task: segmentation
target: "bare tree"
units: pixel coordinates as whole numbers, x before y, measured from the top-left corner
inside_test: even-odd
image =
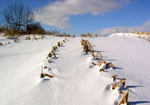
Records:
[[[15,2],[14,4],[10,4],[7,6],[8,7],[4,9],[3,13],[3,17],[4,23],[6,27],[6,28],[15,30],[17,31],[26,30],[27,26],[32,23],[33,19],[33,14],[32,10],[26,7],[21,3],[17,3]]]

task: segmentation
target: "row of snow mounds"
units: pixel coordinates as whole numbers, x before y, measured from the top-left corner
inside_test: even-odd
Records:
[[[48,38],[44,35],[35,36],[37,35],[35,35],[31,36],[29,35],[25,37],[25,40],[36,40],[43,39],[41,40],[46,39]]]
[[[9,41],[6,41],[6,40],[2,42],[0,42],[0,46],[3,46],[11,44],[15,42],[15,43],[19,43],[20,41],[18,37],[14,37],[12,38],[8,38]]]
[[[9,45],[9,44],[13,44],[13,43],[20,43],[22,38],[24,38],[24,36],[8,36],[8,37],[6,37],[6,39],[3,39],[3,42],[0,41],[0,46]],[[38,40],[41,39],[44,40],[44,39],[47,39],[47,37],[45,35],[27,35],[27,36],[25,36],[25,40],[32,40],[33,41],[33,40]],[[5,40],[5,41],[4,41]]]
[[[4,43],[0,42],[0,46],[7,45],[7,44],[11,44],[11,42]]]
[[[57,59],[58,57],[57,58],[55,51],[59,48],[57,47],[62,47],[63,46],[63,42],[64,44],[67,40],[68,41],[70,40],[65,37],[65,39],[61,41],[57,42],[57,44],[53,46],[52,47],[51,51],[49,52],[41,67],[41,72],[40,77],[42,78],[46,77],[50,78],[54,78],[55,77],[47,73],[44,73],[44,71],[49,70],[47,71],[51,70],[51,69],[48,64],[50,64],[51,63],[53,59]]]
[[[88,54],[88,52],[92,52],[91,53],[92,58],[90,59],[98,61],[98,63],[91,62],[92,66],[98,66],[99,70],[99,72],[104,72],[113,69],[114,66],[113,65],[111,62],[108,62],[104,61],[102,55],[100,51],[96,51],[93,48],[91,44],[88,40],[84,40],[82,37],[81,42],[82,47],[83,45],[83,51],[87,53],[85,54]],[[106,88],[109,90],[117,92],[117,94],[120,94],[118,95],[122,97],[117,97],[121,100],[120,101],[115,103],[115,105],[128,105],[128,99],[129,89],[126,89],[125,86],[125,80],[127,79],[123,78],[118,78],[118,75],[112,75],[112,77],[110,77],[114,80],[113,81],[111,85],[107,85]],[[94,53],[96,52],[96,54]]]

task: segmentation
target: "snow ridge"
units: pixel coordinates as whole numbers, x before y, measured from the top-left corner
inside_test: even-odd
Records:
[[[148,52],[150,51],[149,44],[148,42],[135,38],[127,37],[124,41],[121,37],[113,36],[115,37],[95,38],[88,38],[88,46],[92,46],[93,50],[83,46],[84,50],[83,52],[80,43],[80,38],[69,38],[69,42],[66,39],[64,43],[64,38],[56,37],[51,37],[47,36],[44,40],[39,39],[37,40],[23,40],[26,38],[20,38],[20,43],[11,43],[12,46],[8,45],[0,46],[0,87],[1,91],[0,98],[0,103],[3,105],[118,105],[120,101],[127,101],[128,91],[129,93],[129,104],[144,104],[148,105],[150,97],[149,96],[149,69],[150,67],[148,63],[150,60],[146,58],[150,57]],[[41,70],[43,69],[43,73],[50,75],[40,79]],[[34,38],[37,39],[38,35]],[[87,49],[87,54],[85,53]],[[2,42],[4,42],[4,38]]]

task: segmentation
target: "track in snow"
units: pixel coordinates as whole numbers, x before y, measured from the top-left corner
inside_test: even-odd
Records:
[[[58,59],[53,59],[51,64],[50,62],[50,67],[52,68],[51,73],[51,74],[55,76],[55,78],[45,82],[51,85],[49,86],[54,88],[50,88],[50,91],[54,92],[54,96],[51,97],[49,101],[50,101],[51,105],[93,105],[91,104],[98,105],[113,105],[117,100],[118,94],[112,92],[106,89],[106,86],[110,84],[111,83],[111,79],[105,74],[107,73],[99,73],[99,72],[98,68],[92,68],[90,67],[91,63],[91,61],[89,61],[90,55],[85,55],[82,51],[81,45],[80,44],[79,39],[73,39],[65,44],[64,43],[64,47],[60,47],[56,52]],[[42,82],[45,81],[44,79]],[[51,92],[48,93],[51,94]]]

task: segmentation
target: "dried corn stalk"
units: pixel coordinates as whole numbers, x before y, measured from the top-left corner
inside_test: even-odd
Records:
[[[48,74],[44,73],[43,74],[43,70],[42,68],[40,77],[43,78],[46,76],[50,78],[52,78],[54,77]]]
[[[112,89],[116,89],[118,86],[120,92],[122,88],[125,88],[125,80],[123,79],[118,82],[113,83],[112,85]]]
[[[55,51],[57,48],[57,46],[53,46],[52,49],[53,50]]]
[[[87,40],[87,46],[88,46],[90,51],[92,52],[93,50],[93,48],[90,42]]]
[[[52,57],[52,53],[51,52],[47,55],[46,59],[47,59]]]
[[[119,75],[112,75],[112,77],[110,77],[114,80],[112,81],[116,81],[116,80],[118,76]]]
[[[53,49],[51,52],[51,53],[54,57],[55,59],[56,57],[56,55]]]
[[[119,86],[119,82],[114,83],[112,84],[112,88],[113,90],[117,88]]]
[[[98,51],[96,55],[96,58],[100,57],[100,61],[103,61],[102,55],[100,51]]]
[[[106,63],[106,69],[108,69],[113,68],[113,64],[110,62],[108,63]]]
[[[80,42],[82,46],[84,46],[86,41],[85,39],[84,41],[83,37]]]
[[[123,95],[118,105],[124,104],[129,105],[128,102],[129,88]]]
[[[60,47],[61,46],[60,42],[57,42],[57,46]]]
[[[92,50],[92,55],[91,53],[92,57],[95,57],[94,52],[94,50]]]

